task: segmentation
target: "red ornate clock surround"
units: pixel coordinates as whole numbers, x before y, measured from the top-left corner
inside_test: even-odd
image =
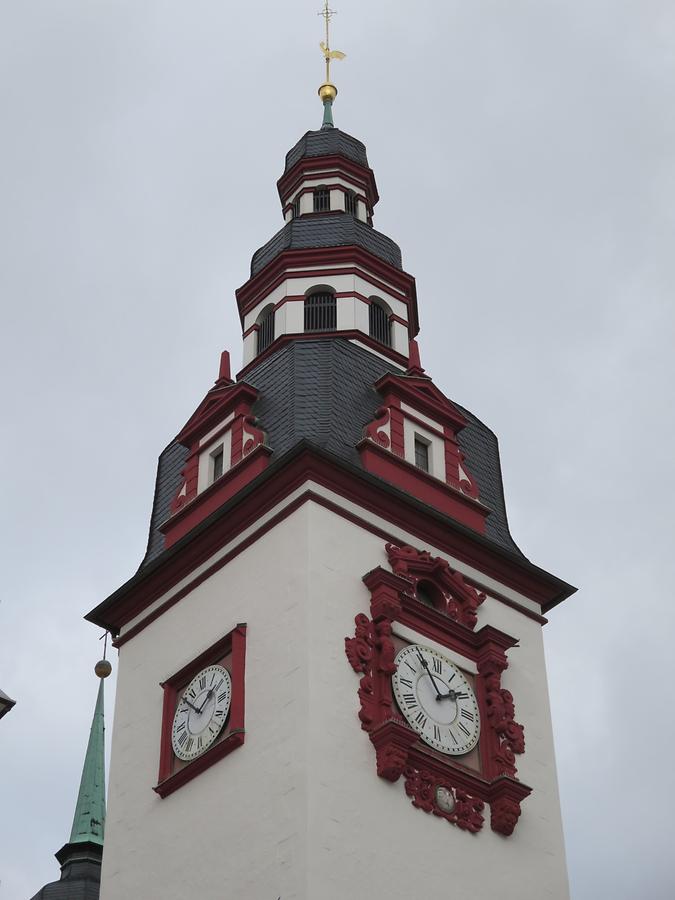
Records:
[[[405,789],[414,806],[476,834],[482,828],[484,807],[489,805],[491,830],[510,836],[521,814],[520,804],[532,790],[516,778],[515,756],[524,752],[524,729],[516,720],[512,694],[501,687],[501,674],[508,666],[506,651],[517,644],[517,639],[489,625],[475,631],[477,607],[486,599],[444,560],[409,546],[385,545],[393,573],[379,566],[362,578],[371,594],[370,616],[362,613],[356,616],[354,637],[345,637],[345,651],[352,668],[361,675],[358,692],[360,703],[359,720],[374,746],[378,776],[395,783],[403,774]],[[399,713],[392,695],[391,676],[396,670],[392,623],[396,621],[472,660],[477,668],[475,687],[483,728],[479,744],[479,772],[426,746]],[[423,604],[415,595],[418,583],[432,584],[439,599],[434,608]],[[437,801],[436,792],[440,787],[450,799],[444,810]]]
[[[167,796],[244,743],[245,735],[244,721],[245,702],[244,678],[247,625],[241,622],[231,631],[160,685],[164,692],[160,747],[160,756],[158,784],[152,789],[163,798]],[[180,698],[181,691],[200,670],[211,664],[222,664],[229,670],[232,682],[232,698],[228,719],[221,735],[211,747],[191,762],[183,763],[176,759],[172,749],[171,737],[174,714]]]

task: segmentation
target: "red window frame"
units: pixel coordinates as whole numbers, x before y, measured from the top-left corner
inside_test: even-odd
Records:
[[[174,674],[160,684],[164,691],[161,733],[158,784],[152,789],[163,798],[172,793],[244,743],[245,735],[245,682],[246,624],[241,622],[235,628]],[[222,734],[214,744],[200,756],[185,764],[179,763],[173,753],[171,737],[174,716],[180,692],[200,670],[209,665],[220,663],[224,659],[232,680],[232,698],[228,720]]]

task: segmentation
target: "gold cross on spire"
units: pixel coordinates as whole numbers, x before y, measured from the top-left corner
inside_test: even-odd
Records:
[[[339,60],[344,59],[346,54],[340,51],[330,49],[330,21],[337,11],[330,9],[328,4],[328,0],[325,0],[324,9],[317,14],[325,19],[325,41],[320,41],[320,46],[324,56],[326,64],[326,85],[331,85],[330,74],[330,64],[332,59]]]

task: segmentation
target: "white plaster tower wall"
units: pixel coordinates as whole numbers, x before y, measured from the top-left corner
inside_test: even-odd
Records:
[[[368,611],[369,594],[361,580],[366,571],[387,564],[383,538],[309,500],[151,623],[121,648],[114,730],[108,821],[101,900],[153,897],[160,883],[163,900],[184,900],[187,872],[192,891],[203,897],[238,896],[253,900],[341,900],[345,897],[406,900],[423,892],[426,900],[444,900],[448,896],[509,900],[565,900],[568,896],[540,623],[490,597],[479,611],[478,627],[489,623],[520,638],[502,682],[515,696],[517,718],[525,725],[526,753],[518,759],[519,777],[533,788],[514,834],[507,839],[490,831],[488,814],[482,831],[474,836],[412,807],[400,781],[393,785],[377,777],[374,750],[358,719],[358,679],[345,658],[344,638],[352,633],[355,614]],[[163,697],[159,684],[242,620],[248,623],[246,670],[246,743],[163,800],[155,794]],[[381,520],[376,522],[400,542],[420,545],[416,538]],[[494,581],[446,556],[452,565],[496,591]],[[501,585],[500,593],[532,610],[536,604]],[[350,512],[372,521],[375,517],[350,503]]]

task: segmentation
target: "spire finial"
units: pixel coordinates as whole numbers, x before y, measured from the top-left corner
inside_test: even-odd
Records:
[[[325,19],[325,40],[319,43],[324,56],[326,65],[326,77],[318,92],[324,106],[324,114],[322,128],[330,128],[334,127],[332,115],[332,105],[338,93],[337,88],[332,83],[330,77],[330,64],[332,59],[339,60],[344,59],[346,54],[340,51],[330,49],[330,21],[337,12],[329,8],[328,0],[325,0],[323,10],[317,13]]]

